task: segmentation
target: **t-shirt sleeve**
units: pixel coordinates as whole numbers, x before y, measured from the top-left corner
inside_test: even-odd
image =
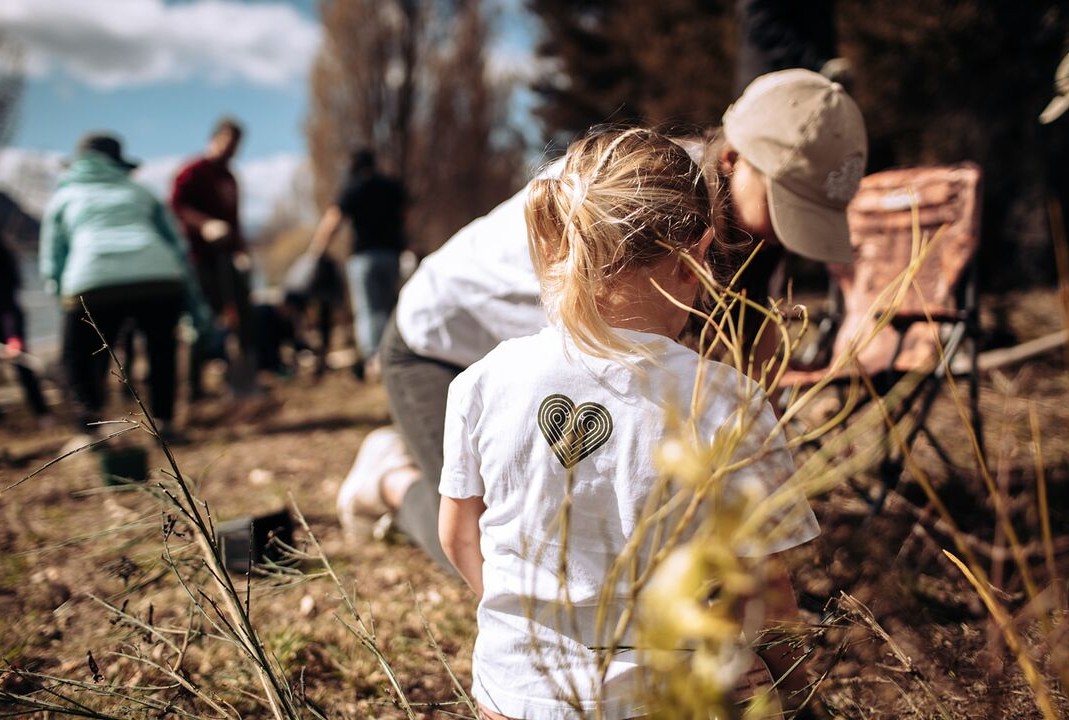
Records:
[[[458,376],[449,386],[444,429],[443,468],[438,492],[443,496],[458,499],[473,497],[482,497],[485,493],[485,487],[479,471],[480,464],[473,431],[480,409],[477,389],[474,385],[472,373],[466,371]]]
[[[818,536],[820,529],[804,491],[794,475],[795,467],[785,436],[768,401],[759,389],[754,389],[750,401],[742,403],[738,412],[731,422],[741,429],[743,438],[735,454],[735,460],[745,465],[725,479],[725,496],[730,506],[740,502],[749,521],[742,523],[737,548],[740,555],[752,557],[773,554],[802,544]]]

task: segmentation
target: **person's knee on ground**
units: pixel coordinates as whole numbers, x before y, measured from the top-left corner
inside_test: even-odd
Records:
[[[385,426],[374,430],[366,436],[358,451],[353,464],[338,494],[337,507],[340,521],[347,532],[355,532],[362,520],[371,519],[394,512],[400,508],[405,494],[412,484],[421,478],[421,474],[408,452],[400,433],[392,426]]]

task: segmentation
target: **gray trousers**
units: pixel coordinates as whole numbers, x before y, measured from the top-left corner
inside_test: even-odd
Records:
[[[422,475],[408,490],[395,517],[396,525],[434,560],[448,570],[455,572],[442,550],[438,536],[438,513],[440,501],[438,486],[442,470],[445,408],[449,384],[464,368],[418,355],[405,344],[397,328],[395,318],[391,317],[384,332],[379,349],[383,382],[388,395],[391,415]]]

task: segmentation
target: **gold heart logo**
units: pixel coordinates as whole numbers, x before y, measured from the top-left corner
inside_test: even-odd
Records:
[[[589,402],[576,406],[570,398],[561,394],[554,394],[545,398],[540,405],[538,416],[539,428],[556,456],[565,468],[571,468],[604,444],[612,433],[613,425],[611,416],[607,409],[600,404]]]

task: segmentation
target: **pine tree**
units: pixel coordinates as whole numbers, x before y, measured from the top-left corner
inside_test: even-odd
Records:
[[[839,0],[841,50],[856,67],[855,95],[865,116],[870,140],[869,172],[896,165],[952,162],[967,159],[979,162],[984,171],[984,211],[981,262],[983,287],[1001,288],[1053,279],[1045,211],[1044,165],[1069,163],[1069,138],[1044,138],[1037,116],[1053,94],[1053,72],[1069,41],[1069,8],[1055,0],[1024,2],[1017,0],[943,0],[935,3],[919,0]]]
[[[710,0],[666,0],[656,3],[630,3],[617,0],[529,0],[527,8],[539,18],[544,28],[536,52],[552,68],[533,86],[542,101],[536,112],[548,137],[562,143],[595,123],[652,124],[670,129],[715,125],[730,102],[734,46],[729,2]]]

